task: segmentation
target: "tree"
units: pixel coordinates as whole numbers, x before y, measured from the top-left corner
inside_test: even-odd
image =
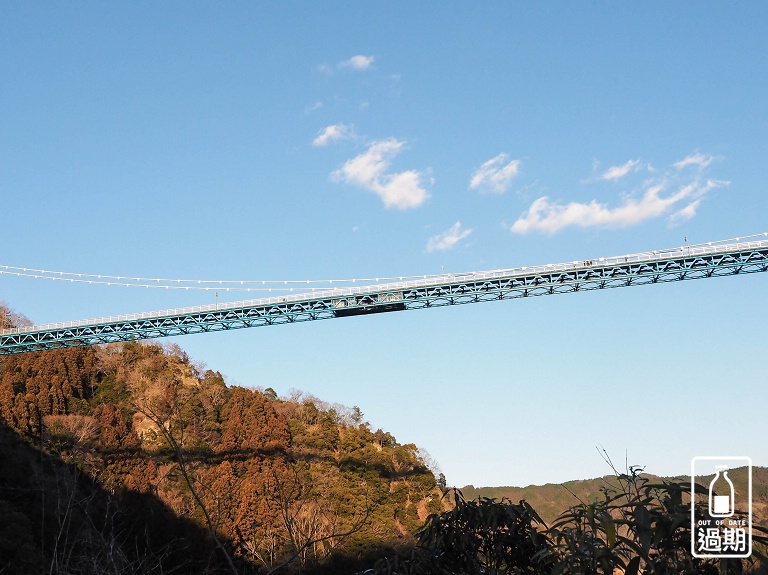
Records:
[[[550,548],[549,538],[542,532],[543,522],[533,508],[525,502],[515,504],[504,498],[500,501],[484,498],[474,501],[466,501],[459,490],[451,490],[456,503],[453,509],[440,514],[430,515],[425,524],[417,533],[417,544],[407,559],[384,559],[378,562],[373,571],[376,575],[426,575],[430,574],[451,575],[469,575],[515,573],[541,573],[541,558]]]
[[[24,315],[14,311],[3,302],[0,302],[0,329],[8,329],[32,325],[32,322]]]
[[[180,473],[196,504],[202,513],[211,538],[225,560],[233,575],[238,575],[238,571],[228,550],[223,544],[217,533],[218,524],[214,520],[200,493],[200,486],[193,475],[184,450],[185,428],[186,423],[181,415],[181,406],[175,393],[168,393],[161,399],[154,402],[146,399],[135,405],[136,410],[140,412],[153,423],[171,451]]]
[[[364,528],[376,503],[368,486],[360,485],[365,493],[363,501],[352,505],[353,509],[343,509],[343,499],[329,492],[335,488],[327,479],[313,474],[309,464],[302,462],[291,462],[286,466],[272,468],[272,479],[266,486],[266,501],[279,518],[285,537],[289,544],[289,551],[278,563],[269,565],[268,573],[274,573],[297,561],[302,568],[326,558],[347,539]],[[340,486],[348,497],[352,497],[353,485],[343,485],[342,477],[337,477],[336,487]]]
[[[651,482],[635,466],[624,473],[616,473],[616,483],[605,488],[602,501],[573,505],[548,528],[525,500],[517,504],[485,498],[466,502],[460,492],[454,490],[456,506],[452,511],[431,515],[417,535],[418,541],[408,558],[381,559],[370,572],[376,575],[471,575],[490,574],[587,575],[598,574],[651,575],[673,573],[683,575],[734,575],[755,569],[757,560],[768,568],[768,559],[759,551],[753,550],[753,556],[745,561],[738,559],[704,559],[691,556],[690,497],[709,492],[707,487],[697,485],[693,494],[688,482]],[[753,544],[768,546],[768,529],[753,525]]]

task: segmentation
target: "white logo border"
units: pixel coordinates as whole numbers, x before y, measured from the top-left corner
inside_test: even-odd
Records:
[[[746,558],[752,555],[752,518],[753,514],[752,503],[752,459],[748,456],[696,456],[691,461],[691,552],[694,557],[699,558]],[[697,461],[718,461],[737,460],[748,465],[748,533],[747,550],[745,554],[700,554],[696,552],[696,539],[695,535],[696,531],[695,506],[695,470]]]

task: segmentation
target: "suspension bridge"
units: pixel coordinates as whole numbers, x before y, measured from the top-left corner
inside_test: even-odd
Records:
[[[361,285],[350,285],[257,299],[40,325],[24,326],[0,331],[0,355],[184,335],[372,314],[597,290],[728,276],[735,276],[768,271],[768,233],[759,235],[619,256],[536,266],[454,274],[443,274]],[[89,280],[73,278],[84,274],[64,274],[72,281],[146,287],[174,287],[167,285],[131,283],[117,276],[90,276]],[[14,269],[13,275],[43,277],[3,265],[6,270]],[[213,285],[196,289],[220,289]],[[59,276],[46,279],[65,279],[61,271]],[[163,280],[181,283],[193,280]],[[343,280],[353,284],[359,280]]]

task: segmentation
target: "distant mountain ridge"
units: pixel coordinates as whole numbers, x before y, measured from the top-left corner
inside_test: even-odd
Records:
[[[581,502],[590,503],[603,498],[603,489],[618,486],[615,475],[607,475],[603,477],[583,480],[574,480],[559,484],[532,485],[525,487],[502,486],[498,487],[476,487],[469,485],[459,489],[467,500],[483,498],[499,499],[506,498],[514,502],[525,500],[536,510],[545,522],[550,523],[568,508]],[[768,520],[768,467],[752,466],[752,498],[755,521],[765,524]],[[732,469],[730,475],[737,490],[746,492],[746,467]],[[643,473],[642,476],[654,481],[690,481],[690,476],[661,477]],[[714,476],[710,475],[699,478],[698,483],[708,485]]]

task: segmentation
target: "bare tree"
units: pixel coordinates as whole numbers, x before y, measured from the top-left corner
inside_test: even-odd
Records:
[[[374,503],[369,489],[366,489],[365,503],[346,523],[340,519],[341,515],[331,502],[332,498],[328,493],[321,493],[317,485],[313,485],[309,472],[309,464],[302,462],[290,463],[281,477],[276,470],[272,469],[272,480],[268,486],[270,505],[275,506],[287,539],[291,548],[289,555],[276,565],[271,565],[268,575],[284,568],[298,560],[303,568],[312,560],[325,559],[333,549],[341,545],[344,541],[364,527],[374,508]]]
[[[0,302],[0,329],[4,329],[20,327],[32,325],[32,322],[24,315],[16,312],[9,307],[4,302]]]
[[[158,431],[172,451],[179,471],[195,502],[203,514],[210,535],[217,549],[221,552],[233,574],[238,575],[238,571],[230,554],[217,535],[218,523],[214,521],[212,516],[201,496],[199,486],[204,487],[195,480],[184,451],[185,427],[179,403],[175,400],[160,410],[149,401],[143,401],[139,403],[134,403],[134,408],[145,416],[156,426]]]

